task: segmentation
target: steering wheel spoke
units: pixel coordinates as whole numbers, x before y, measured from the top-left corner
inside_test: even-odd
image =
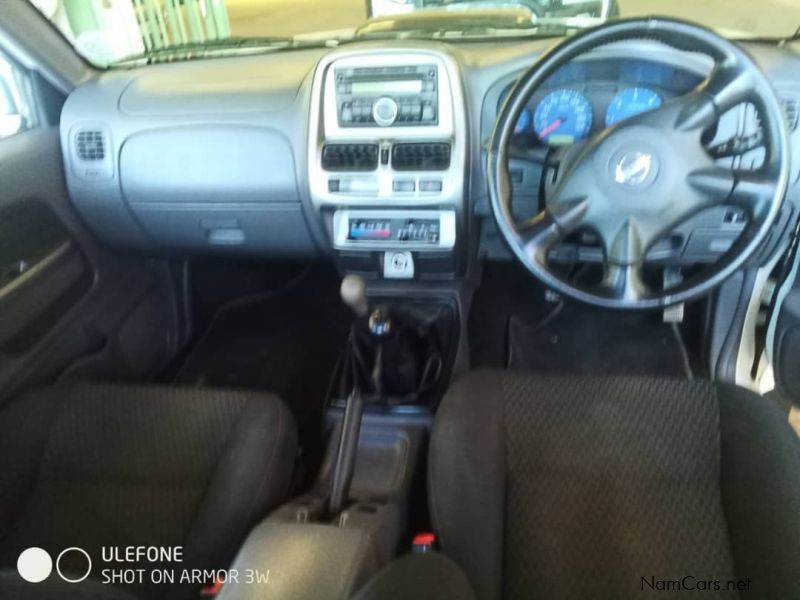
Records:
[[[717,65],[712,72],[705,84],[701,84],[701,90],[710,96],[720,114],[743,102],[754,99],[756,83],[752,73],[735,60],[730,59]]]
[[[575,231],[583,225],[588,201],[585,197],[573,201],[560,203],[555,209],[546,209],[534,217],[517,225],[517,233],[521,245],[529,258],[541,265],[545,265],[548,251],[557,243],[566,236]]]
[[[730,196],[736,182],[734,171],[718,166],[714,165],[694,170],[687,175],[687,182],[693,189],[704,196],[708,201],[709,206],[724,203]]]
[[[771,200],[777,194],[777,185],[773,176],[757,171],[738,171],[736,175],[736,181],[731,195],[730,202],[747,210],[754,218],[760,218],[768,210]]]
[[[745,210],[751,218],[760,218],[768,208],[777,191],[777,186],[774,176],[767,171],[762,170],[752,171],[732,170],[719,167],[710,167],[697,170],[689,174],[687,180],[693,188],[707,197],[709,206],[726,204],[736,206]]]
[[[756,85],[751,73],[734,60],[728,60],[717,65],[709,77],[688,94],[678,101],[684,104],[676,123],[676,129],[684,131],[699,130],[704,130],[715,124],[721,115],[738,104],[754,99]]]
[[[518,225],[517,231],[520,245],[531,261],[545,266],[547,253],[564,235],[553,216],[547,211],[543,211],[534,217]]]
[[[529,146],[518,143],[510,143],[508,149],[508,158],[511,159],[526,161],[544,165],[550,163],[550,148],[542,146]]]
[[[614,229],[614,233],[610,236],[601,230],[601,237],[605,246],[606,262],[618,265],[640,264],[644,259],[646,249],[650,241],[640,226],[633,219],[627,219]]]
[[[649,295],[649,289],[643,279],[641,263],[624,265],[606,263],[600,293],[620,302],[638,302]]]
[[[620,302],[636,302],[648,296],[650,292],[642,277],[642,269],[646,251],[652,241],[647,229],[642,227],[634,219],[627,218],[610,231],[614,232],[610,234],[599,229],[605,252],[604,271],[603,279],[599,286],[598,293]]]

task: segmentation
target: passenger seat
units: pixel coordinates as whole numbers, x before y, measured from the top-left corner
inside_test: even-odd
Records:
[[[70,383],[34,391],[0,407],[0,569],[9,571],[0,577],[0,598],[38,598],[37,585],[49,587],[61,581],[55,570],[44,584],[27,584],[14,572],[20,552],[31,547],[44,548],[54,560],[62,550],[76,546],[86,551],[94,562],[91,578],[100,581],[103,568],[226,569],[252,526],[287,496],[297,450],[297,431],[292,415],[280,399],[266,393],[187,388]],[[103,564],[101,547],[182,546],[183,560],[178,564]],[[176,588],[146,582],[120,586],[137,598],[166,598],[197,597],[198,586]],[[79,553],[70,552],[74,571],[81,575],[87,568]],[[71,569],[66,557],[62,569]]]

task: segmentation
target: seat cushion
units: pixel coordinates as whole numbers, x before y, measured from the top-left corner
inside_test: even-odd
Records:
[[[353,596],[352,600],[473,600],[475,597],[466,576],[458,566],[445,556],[437,552],[421,554],[407,554],[392,561],[369,581]]]
[[[251,526],[286,496],[296,455],[296,429],[291,415],[280,399],[268,394],[195,388],[151,387],[73,383],[44,389],[22,396],[0,410],[0,568],[13,568],[22,549],[37,545],[55,555],[66,547],[77,546],[87,551],[98,566],[103,546],[184,546],[182,568],[226,568]],[[179,597],[189,590],[169,591],[163,586],[134,585],[129,590],[143,597]]]
[[[15,599],[24,600],[138,600],[136,597],[119,588],[103,584],[97,581],[89,580],[79,583],[68,583],[51,576],[47,581],[36,584],[31,584],[20,578],[16,571],[0,572],[0,598],[11,600]]]
[[[786,504],[777,519],[756,519],[771,529],[742,524],[761,511],[734,503],[735,488],[756,484],[752,468],[742,469],[734,487],[721,468],[736,470],[738,458],[730,450],[740,444],[726,433],[744,415],[730,416],[729,405],[755,402],[770,412],[763,399],[731,388],[717,388],[712,383],[652,378],[582,378],[485,371],[471,374],[455,386],[442,403],[434,426],[430,465],[431,509],[443,549],[466,570],[479,598],[567,598],[612,597],[616,599],[663,597],[662,580],[679,580],[687,575],[722,582],[722,590],[707,593],[709,597],[738,598],[738,590],[726,590],[727,582],[759,571],[767,580],[751,581],[752,597],[774,597],[770,591],[780,590],[784,597],[800,597],[792,560],[778,555],[800,550],[800,504],[797,500],[798,478],[772,468],[766,452],[758,468],[780,480],[781,501],[770,500],[766,488],[748,489],[749,503]],[[782,446],[780,467],[800,470],[797,438],[783,419],[762,420],[761,444],[770,447]],[[772,553],[771,571],[758,558],[734,545],[746,542],[740,531],[760,537],[762,545],[783,549]],[[737,506],[737,522],[731,527],[726,510]],[[748,561],[746,569],[739,569],[739,559]],[[775,530],[778,521],[790,532]]]

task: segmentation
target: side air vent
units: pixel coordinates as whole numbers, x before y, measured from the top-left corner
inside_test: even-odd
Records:
[[[377,168],[378,160],[378,145],[374,144],[329,144],[324,146],[322,153],[322,167],[328,171],[371,171]]]
[[[781,99],[788,121],[791,131],[795,131],[797,129],[800,118],[800,98],[793,96],[783,96]]]
[[[70,133],[70,143],[71,151],[70,161],[74,174],[82,179],[99,181],[112,179],[114,175],[113,160],[113,149],[108,129],[104,125],[97,123],[85,123],[73,128]]]
[[[101,161],[105,160],[106,153],[105,144],[105,139],[102,131],[96,130],[81,130],[76,135],[75,139],[76,149],[75,147],[77,157],[83,161]]]
[[[446,143],[403,143],[394,145],[392,149],[392,167],[399,171],[409,171],[414,170],[423,171],[446,170],[450,164],[450,145]]]

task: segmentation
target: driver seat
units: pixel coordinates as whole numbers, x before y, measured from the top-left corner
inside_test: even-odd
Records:
[[[540,600],[602,598],[616,600],[681,596],[677,588],[704,590],[703,598],[800,598],[800,441],[779,409],[745,389],[707,382],[650,378],[583,378],[500,371],[480,371],[469,374],[449,391],[438,412],[432,435],[429,468],[430,507],[441,550],[459,566],[479,599],[520,598]]]

